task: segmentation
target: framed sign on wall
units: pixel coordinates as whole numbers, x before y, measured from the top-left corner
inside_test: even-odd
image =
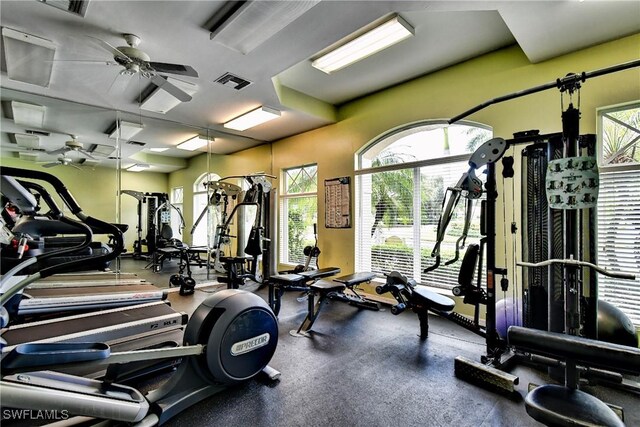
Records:
[[[350,228],[352,223],[351,218],[351,208],[350,177],[342,177],[325,180],[325,228]]]

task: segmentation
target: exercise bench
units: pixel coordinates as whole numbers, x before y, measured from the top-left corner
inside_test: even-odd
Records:
[[[567,366],[576,365],[599,368],[623,374],[640,375],[640,349],[581,337],[515,326],[511,326],[508,331],[509,344],[517,349],[566,361]],[[549,426],[625,426],[624,422],[609,406],[599,399],[578,389],[577,382],[568,377],[563,385],[546,384],[537,387],[527,394],[525,401],[526,412],[534,419]]]
[[[303,336],[308,337],[310,330],[318,316],[323,305],[327,299],[346,302],[351,305],[376,311],[380,309],[379,303],[367,300],[358,294],[354,288],[364,283],[369,282],[375,277],[374,273],[367,272],[365,273],[357,273],[333,279],[333,281],[321,280],[309,286],[308,297],[308,310],[307,315],[297,331],[290,331],[290,335],[298,337]],[[347,289],[351,290],[350,295],[343,292]]]
[[[330,277],[340,273],[340,268],[334,267],[329,267],[320,269],[305,271],[294,273],[277,274],[269,277],[268,281],[269,297],[268,295],[269,305],[277,316],[281,306],[281,298],[285,291],[290,291],[309,292],[311,284],[323,278]]]

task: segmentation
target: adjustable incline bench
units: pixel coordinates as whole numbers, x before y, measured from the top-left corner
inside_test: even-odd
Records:
[[[367,300],[358,294],[355,289],[359,285],[369,282],[375,277],[375,273],[366,272],[364,273],[357,273],[333,279],[333,281],[321,280],[309,286],[308,299],[308,311],[307,315],[297,331],[290,331],[290,335],[298,337],[303,336],[308,337],[312,326],[319,314],[324,302],[328,299],[346,302],[354,306],[378,311],[380,308],[379,304],[375,302]],[[351,292],[348,294],[344,292],[347,288]]]
[[[309,292],[311,284],[322,278],[333,276],[342,272],[338,267],[329,267],[316,270],[303,271],[298,273],[290,273],[273,275],[268,279],[269,293],[269,305],[277,316],[281,306],[281,298],[285,291]]]
[[[581,337],[515,326],[511,326],[508,331],[509,344],[518,349],[567,361],[567,366],[576,365],[599,368],[625,374],[640,375],[640,349]],[[550,384],[538,386],[526,395],[525,401],[526,411],[534,419],[546,425],[555,426],[625,426],[623,422],[610,407],[599,399],[578,389],[575,373],[566,376],[564,385],[556,385]]]

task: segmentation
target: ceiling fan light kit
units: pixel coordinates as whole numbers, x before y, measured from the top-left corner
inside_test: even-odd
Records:
[[[389,20],[364,33],[334,49],[320,56],[313,60],[311,65],[315,68],[328,74],[339,70],[379,52],[414,35],[414,29],[403,19],[397,15]]]
[[[4,27],[2,30],[2,35],[4,46],[7,74],[9,79],[44,87],[48,87],[50,82],[56,46],[52,41],[8,28]]]
[[[241,115],[223,124],[225,128],[241,131],[251,128],[275,119],[281,117],[281,112],[269,107],[262,106]]]

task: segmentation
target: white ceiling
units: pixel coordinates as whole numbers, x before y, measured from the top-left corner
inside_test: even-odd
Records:
[[[144,148],[124,144],[122,152],[122,166],[143,162],[153,163],[155,171],[167,172],[181,168],[165,158],[186,158],[200,153],[174,149],[177,144],[199,133],[213,135],[216,139],[211,148],[214,153],[227,154],[332,123],[330,115],[320,115],[292,106],[305,104],[279,99],[279,85],[293,89],[298,96],[324,105],[328,111],[334,106],[396,84],[515,43],[520,46],[531,62],[537,62],[620,37],[640,32],[640,2],[636,1],[358,1],[322,1],[249,53],[241,54],[211,39],[205,23],[225,3],[221,1],[90,1],[84,18],[33,0],[1,1],[0,25],[53,41],[57,47],[50,86],[45,88],[7,79],[3,44],[0,81],[2,101],[19,100],[48,106],[44,128],[55,132],[49,138],[41,137],[41,147],[49,151],[61,147],[70,134],[78,135],[82,143],[116,145],[104,132],[117,118],[143,123],[145,129],[133,139],[147,144]],[[70,60],[112,60],[112,56],[86,36],[99,38],[115,46],[124,46],[123,33],[134,33],[142,39],[139,48],[148,54],[152,61],[191,65],[199,74],[198,78],[179,76],[200,88],[191,101],[183,103],[164,115],[139,110],[139,95],[150,84],[137,76],[117,76],[121,67],[102,64],[66,62]],[[327,75],[311,67],[309,59],[328,46],[337,43],[362,27],[397,12],[415,28],[415,36],[395,46],[343,70]],[[243,132],[228,131],[221,124],[261,104],[283,111],[279,119]],[[16,148],[8,133],[25,131],[3,115],[1,142],[2,156]],[[240,91],[213,82],[227,71],[251,81],[251,85]],[[160,156],[144,158],[150,147],[172,147]],[[38,160],[49,161],[57,158],[40,151]],[[103,165],[113,165],[115,161],[101,160]]]

